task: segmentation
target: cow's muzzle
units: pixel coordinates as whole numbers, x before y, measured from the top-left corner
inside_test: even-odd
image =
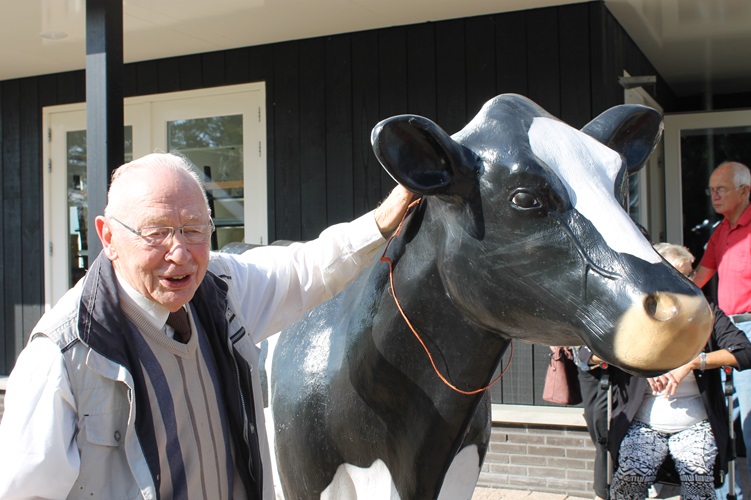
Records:
[[[712,331],[714,318],[710,306],[701,294],[685,294],[660,291],[646,294],[640,302],[636,302],[625,312],[616,326],[613,346],[614,364],[642,376],[656,375],[686,364],[698,355],[705,346]]]

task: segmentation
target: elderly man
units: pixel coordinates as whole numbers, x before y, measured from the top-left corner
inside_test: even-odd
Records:
[[[751,338],[751,209],[749,209],[749,193],[751,189],[751,174],[745,165],[735,162],[725,162],[717,167],[711,175],[708,189],[715,211],[724,217],[711,236],[703,257],[695,272],[694,281],[699,287],[703,287],[714,274],[718,273],[718,306],[730,317],[733,322]],[[740,411],[744,442],[747,450],[751,450],[751,371],[735,372],[736,394]]]
[[[214,229],[204,189],[186,161],[171,154],[153,154],[119,167],[113,177],[105,215],[96,218],[96,229],[104,247],[84,278],[37,324],[8,381],[5,416],[0,427],[0,497],[89,498],[273,498],[269,451],[264,428],[256,343],[299,319],[303,313],[338,293],[370,263],[388,234],[395,229],[413,196],[398,186],[378,209],[350,223],[333,226],[309,243],[255,250],[244,255],[210,254],[209,239]]]

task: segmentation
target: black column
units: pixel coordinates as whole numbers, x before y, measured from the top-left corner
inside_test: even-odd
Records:
[[[123,72],[123,4],[121,0],[86,0],[86,91],[87,113],[87,176],[88,198],[87,234],[89,263],[98,255],[102,247],[95,230],[95,216],[102,215],[106,204],[106,194],[112,171],[124,162],[124,131],[123,88],[122,84]]]

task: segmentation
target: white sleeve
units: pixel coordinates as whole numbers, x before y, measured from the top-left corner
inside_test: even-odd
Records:
[[[230,289],[230,300],[236,308],[234,312],[242,317],[254,342],[258,342],[299,320],[305,312],[338,294],[381,254],[385,241],[376,224],[372,211],[351,222],[334,225],[325,230],[317,239],[304,243],[296,243],[289,246],[271,246],[256,248],[239,255],[217,254],[212,262],[232,277],[228,282]]]
[[[75,440],[76,418],[75,404],[60,349],[47,338],[40,337],[33,340],[22,352],[8,380],[2,421],[0,425],[0,498],[6,499],[27,498],[66,498],[78,475],[80,459]]]

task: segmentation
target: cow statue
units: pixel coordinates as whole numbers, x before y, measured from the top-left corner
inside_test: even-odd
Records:
[[[628,104],[611,108],[577,131],[523,96],[507,94],[491,99],[468,125],[452,137],[427,118],[411,115],[393,117],[378,123],[371,135],[376,157],[395,180],[421,196],[380,258],[341,294],[316,309],[280,336],[272,359],[271,390],[278,470],[286,500],[322,498],[471,499],[490,437],[490,407],[486,388],[512,340],[550,345],[587,345],[600,357],[637,375],[655,375],[683,364],[699,354],[710,334],[713,316],[700,290],[657,255],[623,208],[628,192],[628,177],[644,165],[662,133],[661,114],[650,108]]]

